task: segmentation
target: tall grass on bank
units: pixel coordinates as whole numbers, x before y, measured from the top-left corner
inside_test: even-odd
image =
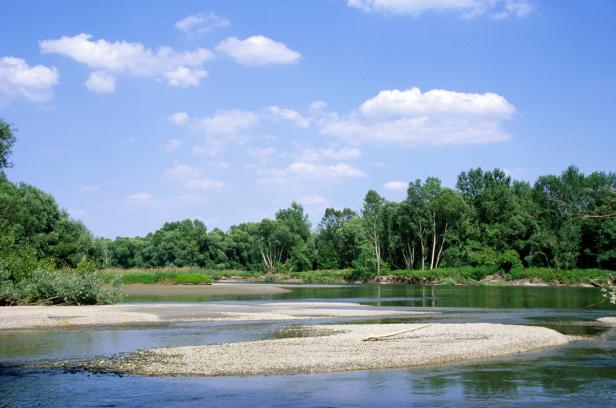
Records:
[[[152,283],[175,284],[207,284],[217,280],[230,278],[256,282],[273,283],[338,284],[361,282],[393,282],[419,284],[468,284],[466,285],[501,283],[523,280],[540,283],[571,285],[580,284],[592,284],[598,286],[613,285],[616,280],[616,271],[589,269],[560,270],[545,268],[516,268],[506,272],[489,267],[479,267],[466,266],[420,270],[395,270],[384,273],[380,276],[350,269],[332,270],[320,270],[284,273],[266,274],[254,271],[224,270],[216,270],[193,268],[167,268],[145,269],[105,269],[104,274],[109,279],[116,275],[125,283],[139,283],[148,284]]]
[[[210,285],[213,280],[211,276],[201,273],[189,273],[173,271],[154,271],[152,272],[130,272],[122,274],[116,276],[120,278],[123,283],[128,284],[181,284],[204,285]]]

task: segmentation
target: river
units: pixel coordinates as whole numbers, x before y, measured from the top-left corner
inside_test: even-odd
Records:
[[[616,308],[602,301],[599,290],[591,288],[548,287],[490,287],[383,285],[358,285],[339,287],[297,287],[287,294],[260,296],[135,296],[126,298],[125,302],[187,302],[234,301],[246,303],[266,299],[284,302],[300,299],[353,301],[368,305],[405,307],[411,310],[433,310],[441,313],[402,319],[359,320],[365,323],[401,322],[490,322],[546,326],[566,334],[585,336],[585,340],[530,353],[451,365],[405,369],[283,376],[229,377],[152,377],[97,375],[82,372],[72,373],[59,370],[22,368],[20,363],[37,360],[85,358],[154,347],[209,344],[291,336],[294,331],[281,329],[308,322],[207,323],[201,322],[65,328],[0,332],[0,406],[150,407],[155,406],[262,407],[399,406],[530,406],[557,405],[561,407],[616,406],[616,329],[595,323],[597,318],[616,314]],[[339,319],[317,319],[308,323],[340,323]]]

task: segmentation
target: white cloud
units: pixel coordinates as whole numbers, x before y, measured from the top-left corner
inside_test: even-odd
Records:
[[[417,86],[407,90],[383,90],[375,97],[364,102],[359,109],[365,116],[392,115],[414,115],[443,114],[447,115],[466,114],[506,116],[512,115],[515,111],[514,107],[503,97],[497,94],[489,92],[484,94],[456,92],[438,89],[422,92]]]
[[[375,97],[363,103],[356,112],[343,116],[334,113],[319,122],[321,133],[340,137],[351,143],[366,141],[377,143],[393,143],[406,146],[425,145],[437,145],[467,143],[483,143],[507,140],[511,137],[501,128],[502,124],[514,114],[515,108],[502,96],[492,93],[462,93],[443,90],[434,90],[422,93],[417,87],[405,91],[393,90],[382,91]]]
[[[270,115],[274,120],[283,120],[288,121],[292,123],[296,126],[302,128],[306,128],[310,126],[310,122],[298,112],[294,110],[280,107],[276,106],[270,106],[264,109],[265,113]]]
[[[492,14],[492,18],[495,20],[500,20],[505,19],[511,17],[523,17],[529,14],[534,11],[534,8],[531,4],[524,0],[510,0],[506,1],[501,11]]]
[[[183,164],[179,164],[167,169],[165,174],[169,177],[182,179],[185,178],[192,178],[199,177],[201,173],[199,169]]]
[[[178,147],[182,144],[182,140],[174,139],[172,138],[167,141],[165,145],[163,150],[166,152],[171,153],[177,150]]]
[[[325,180],[333,181],[338,179],[347,178],[355,178],[364,177],[365,173],[359,169],[346,163],[327,164],[302,161],[295,161],[284,168],[260,170],[261,176],[258,180],[258,184],[268,185],[272,185],[290,183],[295,184],[309,180],[317,181],[321,182]]]
[[[209,179],[195,179],[191,180],[187,180],[184,185],[187,190],[194,191],[207,191],[216,190],[221,188],[225,186],[224,182],[219,180]]]
[[[101,93],[113,93],[115,90],[115,77],[108,73],[104,71],[95,71],[90,74],[87,79],[85,83],[87,89],[94,92]]]
[[[39,41],[42,53],[53,53],[67,56],[96,70],[102,70],[113,73],[128,73],[135,76],[166,78],[169,85],[184,86],[191,86],[198,85],[200,80],[205,76],[205,72],[201,67],[208,60],[212,59],[214,55],[210,50],[200,48],[193,51],[178,52],[169,47],[160,47],[157,52],[147,48],[142,43],[122,41],[110,42],[103,39],[92,41],[92,35],[82,33],[72,37],[64,36],[58,39]]]
[[[260,158],[266,158],[276,153],[277,151],[275,148],[271,147],[253,147],[248,149],[247,153],[252,156]]]
[[[527,0],[347,0],[347,5],[367,12],[377,12],[389,14],[417,16],[425,12],[442,12],[447,11],[460,13],[465,18],[472,18],[481,15],[487,14],[496,19],[503,19],[511,16],[516,17],[524,17],[535,9]]]
[[[208,157],[213,157],[219,154],[223,151],[221,144],[212,144],[208,145],[197,145],[192,148],[192,153],[197,156]]]
[[[213,12],[207,13],[199,13],[185,17],[175,23],[175,28],[186,33],[206,33],[218,28],[222,28],[230,26],[230,22],[226,19]]]
[[[201,80],[207,76],[207,71],[200,69],[192,69],[182,66],[172,71],[167,72],[163,75],[167,78],[169,84],[175,86],[183,87],[198,86]]]
[[[323,101],[319,100],[315,101],[314,101],[309,105],[309,109],[312,111],[320,111],[325,109],[326,107],[327,109],[327,103]]]
[[[352,166],[345,163],[340,163],[332,165],[317,164],[308,162],[296,161],[289,165],[288,170],[293,173],[310,177],[361,177],[365,175],[362,171]]]
[[[385,184],[384,187],[387,190],[403,190],[407,188],[408,187],[408,183],[407,182],[399,181],[390,181]]]
[[[301,58],[301,54],[288,48],[285,44],[272,40],[264,36],[259,35],[255,35],[242,40],[235,37],[230,37],[220,42],[214,49],[220,53],[225,54],[231,57],[239,63],[248,66],[261,66],[275,64],[287,64],[296,62]]]
[[[324,197],[319,195],[308,195],[298,198],[296,201],[306,207],[324,207],[329,205],[329,201]]]
[[[190,119],[189,115],[185,112],[179,112],[169,115],[167,119],[173,123],[179,126],[184,125],[188,123]]]
[[[152,201],[152,197],[149,193],[143,192],[137,192],[126,197],[129,202],[129,203],[139,205],[146,204]]]
[[[214,168],[220,170],[224,170],[230,168],[231,165],[227,162],[222,160],[212,160],[207,162],[207,165],[212,168]]]
[[[183,164],[178,164],[166,170],[165,175],[169,178],[178,183],[181,189],[192,192],[201,191],[209,191],[222,188],[226,184],[222,181],[203,177],[201,169]]]
[[[256,125],[259,121],[259,116],[255,112],[236,109],[237,110],[219,110],[214,115],[200,119],[195,119],[193,125],[198,130],[206,134],[217,135],[232,135],[238,132],[238,131],[248,129]]]
[[[361,151],[355,147],[345,147],[337,149],[332,147],[325,148],[308,148],[299,151],[298,156],[302,161],[318,161],[326,159],[333,160],[348,160],[357,158],[361,155]]]
[[[59,75],[55,67],[47,67],[42,65],[38,65],[30,67],[23,59],[12,57],[4,57],[0,59],[0,104],[7,103],[16,98],[20,97],[33,102],[44,102],[50,100],[53,95],[52,87],[59,83]]]

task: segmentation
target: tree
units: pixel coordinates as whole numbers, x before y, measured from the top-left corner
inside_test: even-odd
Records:
[[[369,190],[364,199],[364,202],[362,210],[362,215],[364,219],[364,226],[367,239],[370,245],[375,264],[376,272],[377,276],[379,276],[381,271],[382,257],[382,251],[380,235],[382,226],[382,212],[385,200],[374,190]]]
[[[315,243],[317,252],[317,263],[319,268],[326,269],[343,268],[351,266],[354,258],[348,260],[348,249],[353,246],[354,238],[347,233],[343,232],[345,225],[357,216],[353,211],[347,208],[341,210],[337,210],[333,208],[327,208],[321,221],[318,227]],[[349,250],[353,253],[353,248]]]
[[[13,163],[9,161],[9,158],[12,153],[12,148],[16,140],[15,134],[15,130],[6,122],[0,118],[0,173],[3,172],[3,169],[12,167]]]

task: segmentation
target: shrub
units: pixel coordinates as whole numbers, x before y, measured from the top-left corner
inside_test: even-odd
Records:
[[[523,266],[518,253],[514,250],[509,249],[500,254],[498,259],[499,267],[503,272],[508,273],[513,269],[521,268]]]
[[[95,271],[95,263],[84,258],[79,262],[77,268],[73,270],[55,270],[54,262],[48,259],[41,260],[37,259],[36,254],[31,248],[16,248],[13,240],[9,237],[3,237],[0,241],[0,304],[7,305],[36,303],[51,304],[70,304],[74,305],[89,304],[107,304],[116,302],[121,299],[122,292],[119,279],[106,282],[104,277]]]

